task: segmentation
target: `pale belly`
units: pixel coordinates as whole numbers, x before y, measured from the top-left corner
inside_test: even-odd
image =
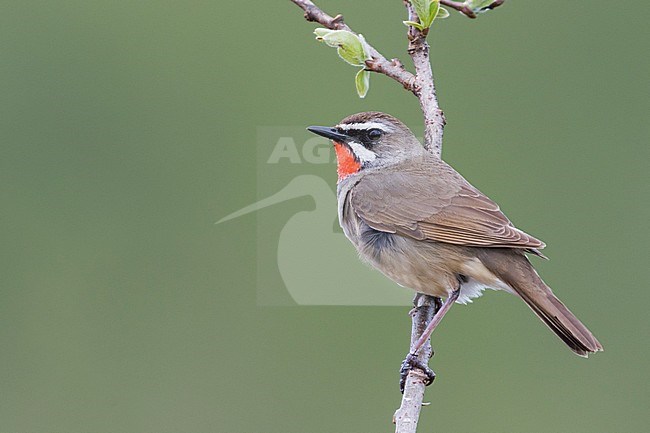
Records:
[[[435,242],[421,241],[388,233],[378,232],[365,225],[352,240],[362,258],[389,278],[401,286],[429,295],[446,298],[450,293],[460,287],[460,295],[457,302],[464,304],[481,295],[486,288],[511,292],[513,290],[490,272],[476,256],[473,249]]]

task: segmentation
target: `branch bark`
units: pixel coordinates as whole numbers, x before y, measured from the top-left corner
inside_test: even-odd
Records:
[[[412,59],[416,72],[416,92],[424,118],[424,148],[439,158],[441,157],[443,134],[446,121],[438,102],[430,59],[429,50],[429,45],[426,39],[429,29],[420,30],[413,27],[408,27],[407,35],[409,43],[408,52]],[[426,375],[418,369],[412,369],[407,377],[400,406],[393,416],[396,433],[415,433],[417,429],[426,386]],[[441,307],[441,302],[440,298],[424,295],[416,295],[414,312],[412,316],[412,330],[409,351],[416,343],[433,317]],[[427,365],[433,353],[431,343],[429,339],[417,354],[417,359]],[[407,11],[409,21],[419,22],[418,17],[413,6],[409,0],[403,0]]]
[[[417,369],[412,369],[407,377],[400,406],[393,415],[393,422],[396,426],[395,433],[416,433],[420,411],[423,405],[423,401],[427,378],[423,372]],[[412,323],[410,349],[420,337],[429,323],[442,305],[440,299],[426,295],[416,295],[412,312]],[[426,364],[434,353],[429,339],[422,347],[417,355],[418,360]]]
[[[437,156],[441,156],[443,133],[445,122],[444,114],[440,108],[437,98],[429,54],[429,45],[426,39],[429,29],[421,30],[409,26],[407,34],[409,42],[408,52],[412,59],[416,72],[416,89],[415,94],[418,98],[424,119],[424,147]],[[413,6],[408,0],[403,0],[408,13],[408,21],[418,22],[418,17]]]

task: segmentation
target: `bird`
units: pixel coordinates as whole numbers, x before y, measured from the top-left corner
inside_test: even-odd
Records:
[[[553,293],[536,272],[527,255],[546,257],[539,251],[546,246],[542,241],[516,228],[495,203],[439,157],[426,150],[408,127],[398,119],[386,113],[373,111],[351,114],[332,127],[312,126],[306,128],[311,132],[332,140],[337,159],[337,197],[339,222],[345,235],[356,249],[361,259],[401,286],[409,288],[418,293],[446,299],[421,337],[412,347],[402,366],[403,370],[415,366],[425,371],[431,383],[436,374],[416,360],[416,354],[453,303],[465,304],[481,296],[486,288],[504,291],[519,297],[574,353],[582,357],[603,350],[603,346],[590,331]]]

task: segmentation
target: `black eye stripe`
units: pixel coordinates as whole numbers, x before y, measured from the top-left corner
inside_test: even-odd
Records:
[[[366,147],[374,145],[377,140],[384,134],[384,131],[378,128],[365,128],[361,129],[351,128],[337,128],[337,131],[348,136],[352,137],[360,143]]]

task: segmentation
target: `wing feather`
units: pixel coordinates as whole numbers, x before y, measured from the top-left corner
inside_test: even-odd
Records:
[[[368,225],[377,230],[399,234],[421,240],[428,240],[466,246],[523,248],[533,250],[543,248],[546,244],[516,228],[501,211],[499,206],[470,184],[459,174],[444,162],[430,160],[405,170],[396,169],[366,174],[352,189],[350,200],[353,209]]]

